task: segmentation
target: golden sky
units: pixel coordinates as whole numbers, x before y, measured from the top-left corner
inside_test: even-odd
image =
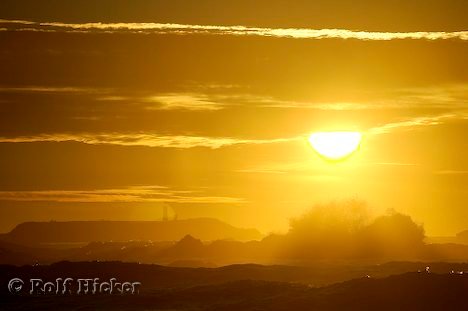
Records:
[[[468,228],[468,62],[468,27],[466,17],[468,6],[464,1],[337,1],[98,1],[6,1],[0,2],[0,231],[10,230],[16,223],[29,220],[116,219],[160,219],[162,204],[170,204],[181,217],[216,217],[238,226],[256,227],[265,232],[284,230],[290,217],[296,216],[317,203],[350,198],[365,199],[376,212],[392,208],[412,216],[418,222],[424,224],[428,235],[451,235]],[[364,135],[360,150],[344,162],[330,163],[317,156],[307,141],[312,131],[357,130]]]

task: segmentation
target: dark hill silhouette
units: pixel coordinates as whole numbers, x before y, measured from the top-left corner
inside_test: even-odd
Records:
[[[74,278],[98,277],[104,280],[113,277],[123,280],[137,280],[142,282],[141,294],[137,296],[40,296],[34,297],[27,295],[16,296],[7,293],[6,285],[0,289],[0,310],[44,310],[48,309],[69,310],[216,310],[224,311],[233,310],[269,310],[273,311],[302,310],[467,310],[468,275],[455,273],[443,274],[420,272],[403,273],[380,278],[373,275],[369,277],[355,277],[355,279],[322,287],[310,287],[307,280],[314,280],[314,269],[302,267],[239,265],[213,269],[175,268],[112,262],[102,263],[73,263],[64,262],[48,266],[26,266],[22,267],[0,266],[0,282],[5,285],[13,276],[24,279],[41,278],[48,280],[65,275]],[[387,270],[386,274],[420,266],[424,272],[422,263],[392,263],[375,268]],[[453,268],[468,268],[468,265],[442,263],[431,266],[431,270],[443,270]]]
[[[57,261],[58,258],[62,258],[70,255],[71,253],[69,251],[57,249],[47,248],[41,248],[31,247],[25,246],[3,241],[0,241],[0,264],[12,264],[19,265],[32,264],[38,262],[49,263]]]
[[[265,265],[247,264],[232,265],[215,268],[198,268],[176,267],[132,263],[112,262],[68,262],[64,261],[48,265],[30,265],[22,266],[0,265],[0,284],[6,284],[12,277],[54,279],[66,275],[73,278],[96,277],[107,279],[114,277],[127,280],[137,280],[145,284],[143,291],[149,291],[159,289],[190,287],[204,285],[214,285],[243,280],[251,280],[277,282],[290,282],[316,286],[321,286],[363,277],[368,275],[374,278],[383,278],[388,276],[420,271],[425,271],[426,266],[430,266],[430,271],[439,274],[448,274],[452,271],[468,271],[468,263],[453,263],[395,262],[378,265],[361,266],[357,265],[324,263],[308,266]],[[0,293],[4,293],[8,288],[0,286]]]
[[[28,245],[54,244],[61,243],[86,243],[96,241],[120,241],[141,240],[164,241],[174,241],[179,240],[188,234],[202,240],[209,240],[232,239],[244,241],[245,240],[253,240],[262,238],[260,234],[256,229],[245,229],[237,228],[215,219],[205,218],[199,218],[197,219],[191,219],[168,221],[99,221],[43,222],[26,222],[18,225],[10,232],[1,236],[3,240],[19,244]]]
[[[204,245],[201,240],[195,238],[190,235],[187,235],[179,241],[174,245],[163,252],[162,256],[165,256],[177,258],[186,258],[184,257],[192,258],[196,258],[202,254],[204,247]]]
[[[458,243],[468,244],[468,230],[463,230],[465,231],[460,232],[456,235],[456,239]]]
[[[39,259],[43,258],[36,254],[35,255],[33,250],[27,247],[16,245],[15,244],[2,241],[0,241],[0,262],[3,263],[23,265],[26,264],[30,264]]]
[[[260,241],[250,241],[246,242],[221,240],[210,242],[204,242],[191,236],[187,235],[178,242],[170,241],[161,242],[143,241],[115,242],[93,242],[81,247],[69,248],[45,248],[16,245],[8,242],[0,241],[0,264],[9,264],[18,265],[39,263],[46,264],[64,260],[73,261],[113,261],[151,263],[166,265],[197,267],[205,267],[220,266],[238,263],[279,264],[311,265],[322,262],[328,262],[323,257],[313,258],[313,248],[307,251],[312,256],[302,257],[297,257],[297,252],[291,252],[288,248],[290,239],[286,236],[270,236]],[[373,245],[369,243],[369,247],[365,248],[359,243],[361,256],[345,258],[341,261],[354,265],[358,263],[381,263],[393,260],[446,261],[457,261],[462,262],[468,260],[468,246],[456,244],[430,244],[414,247],[414,251],[417,251],[417,257],[406,258],[397,253],[388,253],[384,256],[375,256],[375,250],[379,251],[384,250],[378,243]],[[320,251],[319,245],[315,245],[315,251]],[[398,250],[393,247],[388,250]]]

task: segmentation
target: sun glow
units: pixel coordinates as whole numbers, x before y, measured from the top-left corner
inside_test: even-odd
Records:
[[[332,160],[339,160],[344,158],[350,155],[359,148],[362,138],[361,133],[357,132],[318,132],[310,135],[309,142],[316,152],[327,159]]]

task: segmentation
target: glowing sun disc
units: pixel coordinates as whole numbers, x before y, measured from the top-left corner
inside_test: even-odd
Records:
[[[311,145],[317,153],[326,158],[332,160],[339,160],[344,158],[350,155],[357,150],[360,144],[362,139],[362,135],[358,132],[318,132],[310,135],[309,140]]]

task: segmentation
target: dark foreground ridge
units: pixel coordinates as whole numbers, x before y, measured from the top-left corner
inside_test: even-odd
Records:
[[[309,285],[307,278],[313,279],[313,274],[303,275],[307,269],[303,267],[240,265],[212,269],[208,268],[179,268],[113,262],[101,263],[75,263],[63,262],[48,266],[0,266],[2,288],[0,296],[0,310],[43,310],[47,309],[66,310],[234,310],[404,310],[467,310],[468,275],[459,273],[411,272],[384,277],[366,276],[328,286],[316,287]],[[140,294],[135,296],[107,295],[31,296],[25,293],[18,296],[8,293],[6,284],[10,278],[17,277],[24,279],[37,278],[51,280],[61,276],[77,278],[98,277],[104,280],[114,276],[121,280],[141,281],[142,285]],[[424,265],[421,263],[391,263],[378,267],[390,273],[396,272],[406,265]],[[447,263],[435,264],[436,270],[441,271],[449,268]],[[468,264],[457,264],[455,268],[467,268]],[[292,282],[295,277],[298,281]]]

